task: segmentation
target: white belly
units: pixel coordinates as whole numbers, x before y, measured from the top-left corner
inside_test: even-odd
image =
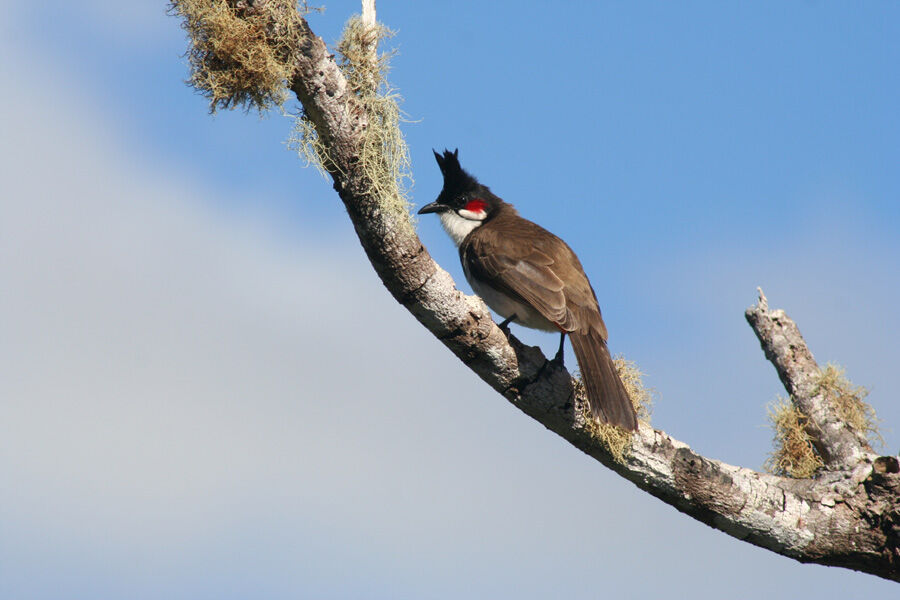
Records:
[[[470,277],[468,272],[465,272],[466,278],[477,295],[481,297],[491,309],[505,319],[515,314],[516,316],[513,322],[526,327],[547,331],[559,332],[560,330],[555,324],[547,319],[531,306],[525,303],[516,300],[486,285],[481,285]]]

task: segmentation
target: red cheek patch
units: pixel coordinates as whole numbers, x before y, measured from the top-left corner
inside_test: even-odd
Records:
[[[484,212],[488,204],[483,200],[479,198],[476,198],[469,201],[465,206],[465,210],[475,213]]]

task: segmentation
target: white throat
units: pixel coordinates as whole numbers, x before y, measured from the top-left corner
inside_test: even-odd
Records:
[[[459,211],[467,216],[463,216],[452,210],[448,210],[439,214],[442,225],[445,230],[457,246],[460,246],[463,241],[469,233],[482,224],[482,222],[487,216],[485,212]]]

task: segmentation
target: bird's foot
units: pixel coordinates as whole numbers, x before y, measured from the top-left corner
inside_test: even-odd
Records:
[[[564,344],[565,338],[567,331],[561,331],[560,341],[557,353],[552,360],[553,363],[557,363],[560,367],[564,367]]]
[[[508,338],[510,334],[510,330],[509,325],[516,317],[515,313],[509,317],[502,321],[498,326],[504,333]]]
[[[553,363],[561,367],[564,367],[564,354],[562,346],[561,346],[555,356],[549,362]]]
[[[564,364],[562,352],[558,352],[553,358],[548,360],[546,359],[536,374],[535,379],[540,378],[545,370],[550,367],[564,368]]]
[[[536,376],[536,379],[540,377],[543,373],[549,366],[558,367],[564,368],[563,352],[558,352],[553,359],[547,360],[545,358],[545,361],[539,370]]]

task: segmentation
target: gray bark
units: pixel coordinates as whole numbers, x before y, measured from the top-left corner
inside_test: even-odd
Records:
[[[388,291],[480,378],[522,411],[643,490],[700,521],[737,538],[800,561],[850,568],[900,581],[900,465],[895,457],[875,457],[805,393],[809,371],[816,365],[793,325],[780,311],[770,311],[762,304],[750,316],[765,351],[792,395],[806,399],[804,412],[815,416],[822,448],[834,468],[813,480],[793,480],[738,467],[699,455],[685,444],[643,422],[633,437],[633,447],[624,464],[617,463],[585,426],[570,374],[563,368],[549,363],[539,349],[523,345],[512,335],[507,340],[480,299],[460,292],[447,272],[433,262],[404,211],[385,208],[390,204],[370,193],[371,185],[359,163],[361,139],[368,121],[323,41],[303,22],[296,34],[303,37],[303,51],[290,85],[322,139],[329,143],[331,164],[326,165],[365,252]]]
[[[854,430],[841,420],[817,385],[820,374],[820,369],[795,323],[781,310],[769,310],[767,300],[760,288],[758,304],[746,310],[745,316],[759,339],[767,358],[772,362],[794,405],[810,419],[806,428],[827,467],[841,469],[851,469],[872,451],[863,433]]]

